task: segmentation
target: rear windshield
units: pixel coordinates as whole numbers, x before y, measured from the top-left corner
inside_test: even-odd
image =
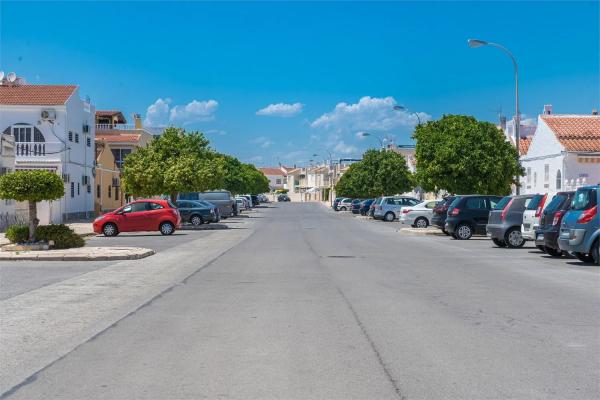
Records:
[[[576,192],[572,202],[571,208],[574,210],[586,210],[596,206],[597,202],[597,194],[596,189],[592,188],[579,188]]]
[[[456,207],[459,203],[461,201],[461,197],[455,197],[450,204],[450,207]]]
[[[198,197],[199,199],[210,200],[230,200],[231,197],[229,192],[208,192],[204,193],[198,193]]]
[[[553,197],[551,201],[546,208],[549,214],[550,213],[560,208],[561,206],[567,198],[568,196],[565,194],[558,194]]]
[[[540,204],[542,199],[543,199],[544,195],[535,195],[534,197],[530,199],[529,204],[528,202],[526,210],[537,210],[537,209]]]
[[[506,205],[508,204],[511,199],[511,196],[506,196],[499,201],[494,208],[494,210],[503,210]]]
[[[441,202],[437,205],[440,206],[449,205],[453,202],[456,197],[453,196],[449,196],[440,201]]]

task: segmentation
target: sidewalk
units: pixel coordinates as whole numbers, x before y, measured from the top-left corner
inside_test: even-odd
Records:
[[[149,256],[155,254],[154,250],[144,248],[132,247],[81,247],[79,248],[48,250],[32,251],[0,251],[0,261],[13,261],[18,260],[41,261],[102,261],[125,260],[132,260],[144,258]]]

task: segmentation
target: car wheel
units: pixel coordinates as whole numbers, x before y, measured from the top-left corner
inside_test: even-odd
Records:
[[[340,206],[340,211],[346,211],[346,207],[342,206],[341,208]]]
[[[511,228],[506,232],[505,237],[505,241],[508,247],[511,248],[520,248],[524,246],[525,241],[522,236],[522,234],[520,228]]]
[[[174,226],[172,223],[168,222],[164,222],[160,224],[159,229],[161,234],[164,235],[171,235],[175,230]]]
[[[114,236],[118,235],[118,231],[117,226],[113,223],[107,223],[103,226],[102,230],[103,234],[108,237]]]
[[[195,226],[199,226],[203,224],[204,222],[201,216],[197,215],[193,215],[190,219],[191,224]]]
[[[497,246],[500,247],[506,247],[507,245],[505,241],[500,239],[494,238],[492,238],[493,243]]]
[[[581,261],[588,263],[593,263],[594,261],[594,260],[591,254],[584,253],[578,252],[574,252],[575,257],[579,259]]]
[[[591,250],[591,254],[596,265],[600,265],[600,239],[596,239],[595,243],[592,246]]]
[[[551,256],[554,257],[561,257],[563,254],[562,250],[555,249],[547,246],[545,248],[545,252]]]
[[[471,238],[473,233],[472,230],[471,226],[463,223],[459,225],[455,231],[457,233],[455,233],[458,239],[461,240],[467,240]]]
[[[392,212],[387,212],[384,216],[384,221],[389,222],[391,222],[395,220],[395,214]]]
[[[429,224],[427,219],[424,217],[419,217],[415,222],[415,227],[420,229],[427,228]]]
[[[543,252],[546,252],[546,247],[542,245],[536,245],[537,249]]]

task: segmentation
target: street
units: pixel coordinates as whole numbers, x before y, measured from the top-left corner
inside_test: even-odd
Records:
[[[316,203],[276,203],[257,210],[240,241],[208,263],[196,264],[184,280],[179,275],[160,296],[147,298],[145,303],[71,348],[66,354],[59,354],[18,383],[2,388],[3,398],[18,399],[308,399],[536,399],[594,399],[600,397],[600,280],[599,269],[572,259],[553,259],[542,255],[531,245],[515,250],[495,248],[484,237],[462,242],[439,236],[412,236],[398,233],[398,223],[367,222],[342,213],[337,214]],[[126,265],[149,265],[165,256],[173,269],[191,262],[190,253],[216,232],[203,232],[180,248],[159,247],[157,255]],[[6,302],[45,288],[23,288]],[[45,283],[51,286],[73,275],[65,274]],[[164,246],[141,237],[147,247]],[[12,289],[3,284],[1,293],[5,298]],[[96,272],[112,267],[98,263]],[[93,241],[117,240],[98,237]]]

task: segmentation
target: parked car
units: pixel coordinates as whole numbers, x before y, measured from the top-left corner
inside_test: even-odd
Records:
[[[428,200],[411,207],[405,207],[403,208],[399,218],[402,224],[410,225],[417,228],[426,228],[430,225],[433,214],[433,209],[444,200],[441,199],[437,200]]]
[[[338,204],[337,211],[346,211],[350,209],[351,205],[351,203],[353,199],[349,198],[343,198]]]
[[[236,204],[229,191],[208,191],[206,192],[198,192],[182,193],[178,195],[178,200],[190,200],[195,201],[200,200],[204,200],[216,205],[218,207],[221,218],[225,219],[230,216],[235,215],[237,211],[235,205]]]
[[[178,200],[176,204],[181,216],[182,221],[191,223],[193,225],[198,226],[205,223],[218,222],[220,221],[220,217],[218,207],[211,203],[203,201]]]
[[[563,217],[571,207],[571,204],[575,191],[567,191],[565,192],[558,192],[552,199],[541,215],[539,227],[536,231],[536,236],[535,243],[538,248],[543,247],[545,252],[550,255],[556,257],[562,256],[563,253],[558,244],[558,238],[560,229],[560,225]]]
[[[375,209],[379,206],[383,198],[384,197],[377,197],[370,206],[367,215],[373,218],[374,216]]]
[[[536,197],[541,198],[540,195],[528,194],[530,195],[510,196],[504,197],[492,210],[489,214],[488,223],[486,227],[486,232],[496,246],[500,247],[519,248],[523,246],[525,242],[521,232],[521,227],[523,223],[523,215],[529,203]]]
[[[258,195],[250,195],[253,203],[253,206],[256,206],[260,204],[260,201]]]
[[[531,200],[523,214],[523,222],[521,227],[522,237],[526,240],[530,240],[535,241],[535,232],[539,227],[539,222],[543,211],[550,201],[553,196],[548,193],[544,194],[538,194]],[[544,246],[537,246],[540,250],[544,251]]]
[[[269,203],[270,201],[266,195],[264,194],[260,194],[259,193],[258,198],[261,204],[262,203]]]
[[[250,210],[250,207],[248,199],[244,198],[246,197],[236,196],[235,199],[239,213],[240,212],[243,210]]]
[[[379,204],[375,207],[373,215],[374,219],[380,219],[384,221],[389,222],[396,220],[399,216],[401,211],[401,208],[407,206],[414,206],[419,203],[419,200],[411,197],[401,196],[384,196]]]
[[[454,239],[465,240],[470,239],[474,234],[485,235],[490,211],[491,211],[503,197],[498,196],[482,195],[462,195],[456,197],[449,207],[445,224],[445,229]]]
[[[370,212],[371,206],[375,200],[376,199],[365,199],[367,200],[363,200],[360,204],[359,211],[360,215],[365,216]]]
[[[596,186],[588,186],[577,189],[572,202],[571,208],[565,215],[562,220],[558,242],[559,248],[564,251],[570,252],[580,260],[586,262],[594,263],[600,265],[599,245],[600,241],[600,215],[598,212],[598,204],[600,204],[600,185]]]
[[[332,205],[332,207],[334,211],[338,211],[338,205],[340,201],[344,199],[344,197],[336,197],[333,202]]]
[[[360,205],[363,200],[364,199],[353,199],[350,205],[350,209],[353,214],[359,214],[360,210]]]
[[[147,199],[149,200],[138,200],[127,204],[114,211],[104,214],[96,218],[93,223],[94,232],[99,234],[101,233],[107,236],[115,236],[122,232],[151,231],[158,231],[163,235],[171,235],[175,230],[180,228],[181,220],[180,212],[174,204],[169,200]]]
[[[449,235],[449,234],[445,229],[445,224],[447,216],[447,212],[450,205],[454,200],[457,196],[446,196],[433,210],[432,217],[430,221],[431,225],[438,228],[442,230],[442,232]]]
[[[245,198],[247,202],[250,208],[250,209],[255,206],[255,203],[253,201],[251,196],[249,195],[239,195],[239,197]]]
[[[292,200],[285,194],[280,194],[277,199],[278,202],[289,202]]]

